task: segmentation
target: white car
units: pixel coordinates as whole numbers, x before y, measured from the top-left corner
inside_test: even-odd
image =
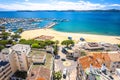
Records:
[[[67,71],[66,67],[63,71],[63,78],[65,79],[67,75]]]

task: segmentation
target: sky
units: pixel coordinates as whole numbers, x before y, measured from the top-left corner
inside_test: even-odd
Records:
[[[104,9],[102,10],[111,9],[120,9],[120,0],[0,0],[0,11],[7,11],[22,10],[93,10]]]

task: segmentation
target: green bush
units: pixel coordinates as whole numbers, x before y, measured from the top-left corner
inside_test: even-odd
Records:
[[[62,75],[61,71],[57,71],[59,72],[53,72],[53,79],[56,80],[61,80],[62,76]]]
[[[81,56],[85,56],[88,55],[84,52],[86,51],[81,51]]]
[[[120,44],[118,44],[119,49],[120,48]]]
[[[45,40],[45,44],[47,45],[51,45],[55,44],[55,42],[50,40]]]
[[[4,46],[0,46],[0,51],[5,48]]]
[[[35,43],[34,43],[30,46],[33,48],[40,48],[39,44]]]
[[[58,46],[56,45],[54,45],[54,55],[58,55]]]
[[[74,42],[73,40],[64,40],[64,42],[63,40],[61,44],[64,45],[66,45],[67,48],[71,43],[71,45],[75,43]]]
[[[40,41],[32,39],[30,40],[21,39],[19,42],[21,44],[26,44],[30,45],[35,44],[39,45],[39,48],[45,48],[45,46],[47,46],[55,44],[55,42],[50,40]]]
[[[0,44],[6,46],[4,45],[8,44],[8,40],[0,40]]]

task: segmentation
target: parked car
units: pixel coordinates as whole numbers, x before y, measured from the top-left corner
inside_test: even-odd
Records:
[[[61,61],[66,61],[66,59],[65,58],[61,58]]]
[[[63,73],[63,78],[66,79],[67,74],[67,70],[68,69],[64,68]]]

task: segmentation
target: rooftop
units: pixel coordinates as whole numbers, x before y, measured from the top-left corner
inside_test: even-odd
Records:
[[[22,53],[25,53],[23,52],[27,53],[28,53],[28,52],[30,49],[30,45],[21,44],[17,44],[11,47],[11,48],[16,51],[18,51]]]
[[[103,53],[105,54],[99,53],[94,53],[94,54],[83,57],[78,59],[78,61],[82,66],[83,69],[89,68],[91,63],[93,66],[93,67],[100,68],[103,63],[105,63],[108,68],[110,63],[110,59],[108,55],[109,54]]]
[[[84,48],[88,50],[102,50],[103,48],[101,45],[95,42],[88,42],[87,45],[86,43]]]
[[[27,80],[39,80],[37,79],[41,80],[38,78],[42,78],[42,80],[50,80],[50,70],[49,69],[38,66],[33,68],[32,69],[28,75]]]
[[[46,55],[46,59],[45,64],[32,64],[28,72],[28,75],[27,80],[50,80],[51,69],[52,63],[52,55],[47,53],[43,50],[32,50],[28,56],[34,57],[35,53],[36,54],[40,56],[41,55]],[[38,57],[38,56],[37,55],[37,57]]]
[[[120,62],[120,53],[111,53],[107,54],[109,55],[111,61],[114,62]]]

